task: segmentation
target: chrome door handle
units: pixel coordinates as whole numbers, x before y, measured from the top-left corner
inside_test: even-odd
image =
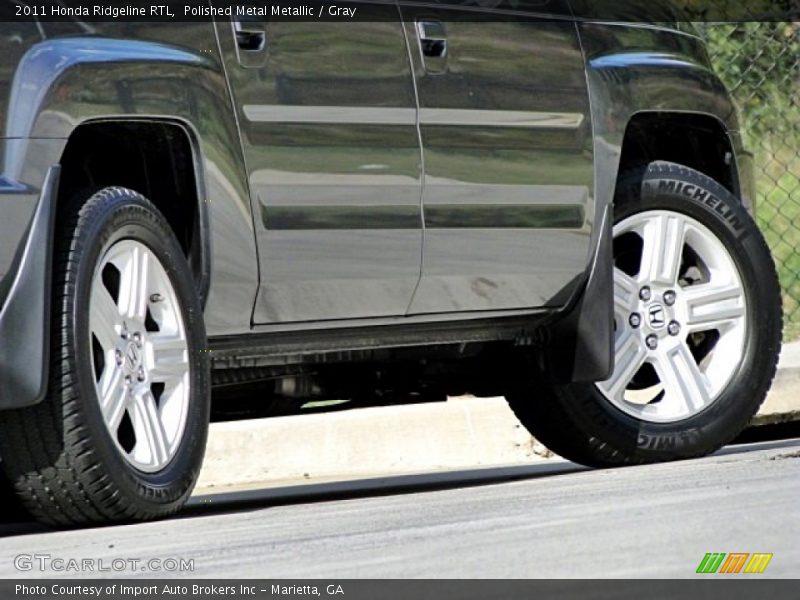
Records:
[[[256,27],[251,23],[239,21],[234,21],[233,26],[237,44],[240,50],[251,52],[259,52],[264,50],[266,45],[266,30]]]
[[[426,20],[421,20],[416,23],[417,32],[422,53],[424,57],[436,59],[444,59],[447,55],[448,46],[444,24],[438,21]]]

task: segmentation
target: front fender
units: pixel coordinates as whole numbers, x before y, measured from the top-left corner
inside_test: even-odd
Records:
[[[714,72],[702,41],[697,37],[676,31],[639,24],[616,24],[580,23],[579,28],[585,56],[595,137],[595,154],[598,196],[610,203],[613,199],[623,142],[627,126],[633,116],[642,112],[687,113],[709,116],[719,121],[728,135],[738,163],[747,161],[742,147],[736,107],[724,85]],[[741,183],[746,186],[748,178],[740,175]]]
[[[6,119],[2,177],[37,188],[42,184],[44,169],[38,169],[42,176],[35,182],[29,174],[31,164],[58,165],[70,135],[81,125],[92,122],[144,119],[182,124],[191,134],[197,156],[199,208],[209,226],[207,245],[210,249],[211,284],[205,306],[206,326],[210,334],[247,332],[258,282],[258,273],[253,220],[239,132],[212,24],[151,25],[122,30],[118,24],[97,24],[97,35],[49,39],[31,45],[20,59],[9,90]],[[49,140],[46,155],[42,155],[42,140]]]
[[[173,114],[175,97],[169,98],[162,93],[145,97],[135,91],[142,83],[159,81],[176,89],[183,85],[183,96],[197,94],[197,71],[215,71],[212,61],[193,52],[154,42],[84,37],[43,41],[31,47],[21,59],[11,86],[6,129],[6,136],[12,138],[67,138],[73,129],[86,119],[124,114]],[[184,116],[196,119],[198,114]]]

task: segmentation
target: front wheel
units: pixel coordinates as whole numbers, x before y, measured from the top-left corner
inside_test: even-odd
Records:
[[[173,513],[185,503],[198,477],[204,452],[209,418],[210,392],[208,355],[200,305],[185,256],[166,220],[150,202],[131,190],[111,188],[62,208],[54,262],[49,393],[41,405],[0,414],[0,452],[3,469],[25,506],[39,520],[60,526],[159,518]]]
[[[614,288],[615,366],[612,376],[602,383],[555,386],[535,395],[523,386],[508,394],[509,403],[524,425],[543,443],[565,458],[592,466],[609,466],[696,457],[712,452],[736,436],[757,411],[765,397],[775,373],[780,347],[782,319],[779,285],[770,253],[757,227],[735,197],[717,183],[696,171],[671,163],[659,162],[622,178],[615,200],[614,251]]]

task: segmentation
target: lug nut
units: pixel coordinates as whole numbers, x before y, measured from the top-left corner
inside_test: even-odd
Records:
[[[669,291],[665,292],[663,296],[664,303],[668,306],[673,306],[676,301],[676,293],[670,289]]]
[[[673,320],[669,323],[668,328],[667,328],[670,335],[675,336],[679,335],[681,328],[680,324],[678,322]]]
[[[646,343],[647,347],[651,350],[656,350],[658,346],[658,337],[655,335],[649,335],[646,339]]]
[[[636,329],[640,327],[642,321],[641,316],[637,313],[632,313],[629,318],[629,323],[632,328]]]
[[[115,352],[115,357],[117,366],[121,366],[123,363],[124,359],[122,351],[120,349],[116,349]]]
[[[646,302],[650,301],[652,297],[652,293],[650,288],[646,286],[640,290],[639,296],[641,300]]]
[[[138,371],[137,378],[139,382],[141,382],[145,381],[146,377],[145,371],[144,371],[143,367],[140,367]]]
[[[126,375],[125,378],[125,382],[127,386],[130,386],[132,383],[132,379],[131,375]]]
[[[162,302],[164,298],[161,294],[157,293],[154,293],[150,295],[150,302],[154,304]]]
[[[132,335],[134,343],[139,347],[143,346],[142,345],[142,336],[139,332],[137,332]]]

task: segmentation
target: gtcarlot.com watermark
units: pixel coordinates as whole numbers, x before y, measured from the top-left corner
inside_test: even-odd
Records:
[[[181,573],[192,572],[196,569],[194,559],[190,559],[174,557],[152,558],[145,559],[139,558],[66,558],[45,554],[20,554],[14,557],[14,566],[19,572],[61,573],[122,573],[126,572],[151,573]]]

